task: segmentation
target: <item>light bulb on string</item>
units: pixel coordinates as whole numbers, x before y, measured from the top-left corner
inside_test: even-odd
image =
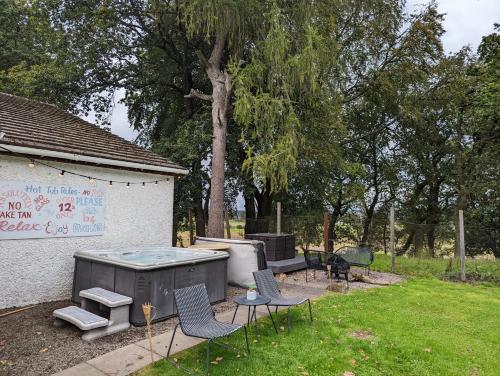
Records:
[[[109,181],[109,185],[107,186],[112,187],[113,182],[111,181]]]
[[[130,188],[130,182],[127,182],[126,187],[129,188]]]
[[[35,164],[33,159],[31,159],[28,164],[28,167],[32,169],[33,168],[35,167]]]
[[[64,169],[63,171],[62,169],[59,174],[59,176],[63,176],[65,173]]]
[[[158,181],[155,181],[155,185],[159,184],[158,183]]]
[[[145,182],[142,182],[142,187],[145,187]]]
[[[95,183],[95,179],[91,177],[89,177],[89,182],[90,184],[94,184]]]

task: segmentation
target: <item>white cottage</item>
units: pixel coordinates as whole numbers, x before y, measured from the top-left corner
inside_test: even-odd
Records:
[[[171,245],[174,184],[174,176],[187,174],[187,170],[155,154],[51,105],[7,94],[0,93],[0,308],[20,306],[70,297],[74,265],[73,254],[79,250],[156,245]]]

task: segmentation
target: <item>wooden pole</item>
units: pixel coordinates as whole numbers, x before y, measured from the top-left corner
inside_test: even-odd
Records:
[[[460,250],[460,277],[461,281],[465,282],[466,280],[465,258],[465,248],[464,229],[463,210],[459,210],[459,228]]]
[[[191,208],[188,208],[188,217],[189,229],[189,233],[190,245],[193,245],[194,241],[194,234],[192,212]]]
[[[226,230],[227,238],[230,239],[231,239],[231,235],[230,224],[229,216],[227,211],[225,211],[225,220]]]
[[[281,202],[277,202],[277,234],[280,235],[281,233]]]
[[[324,212],[323,219],[323,235],[324,251],[327,252],[328,252],[328,245],[329,238],[328,234],[329,222],[329,216],[328,212]]]
[[[390,269],[391,273],[394,273],[395,267],[395,216],[394,207],[390,207],[390,242],[391,260],[391,264]]]
[[[34,305],[30,306],[29,306],[21,308],[8,312],[1,314],[0,313],[0,317],[4,317],[9,315],[21,312],[32,308],[36,306]]]

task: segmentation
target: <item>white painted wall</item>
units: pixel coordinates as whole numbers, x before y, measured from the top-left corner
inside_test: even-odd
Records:
[[[174,178],[170,176],[170,180],[144,186],[139,185],[128,188],[124,185],[118,184],[108,187],[108,183],[99,181],[94,184],[102,187],[106,190],[105,203],[105,233],[101,236],[42,239],[0,240],[0,308],[4,308],[69,298],[71,293],[74,265],[73,253],[78,250],[157,245],[171,246]],[[84,178],[68,174],[60,177],[57,171],[38,164],[34,169],[27,168],[27,159],[0,155],[0,181],[21,181],[82,186],[88,186],[89,182]],[[165,176],[75,164],[50,162],[55,167],[108,180],[138,182],[164,179]]]

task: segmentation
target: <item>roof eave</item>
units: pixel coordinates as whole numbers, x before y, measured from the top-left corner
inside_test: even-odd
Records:
[[[9,144],[0,143],[6,149],[18,154],[65,160],[73,162],[86,163],[98,165],[103,165],[128,169],[145,171],[154,173],[156,172],[164,174],[179,175],[188,175],[188,170],[179,166],[180,167],[174,167],[160,166],[148,164],[131,162],[106,158],[95,157],[77,154],[40,149]]]

